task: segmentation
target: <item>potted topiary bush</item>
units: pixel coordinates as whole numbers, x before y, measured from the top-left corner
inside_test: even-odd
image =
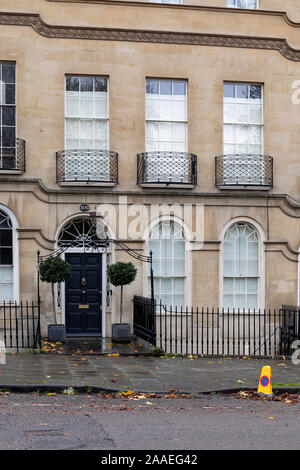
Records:
[[[112,340],[115,342],[130,342],[130,324],[122,322],[123,316],[123,286],[128,285],[133,282],[136,276],[137,269],[131,262],[127,263],[122,262],[118,262],[113,264],[108,267],[108,277],[111,283],[115,286],[121,286],[120,309],[120,323],[112,324]]]
[[[54,324],[48,326],[48,341],[53,342],[65,342],[66,334],[65,325],[57,323],[56,305],[55,300],[54,289],[54,285],[57,283],[66,281],[70,277],[71,273],[71,269],[68,263],[63,260],[58,256],[54,256],[56,257],[46,259],[46,260],[41,262],[39,266],[40,279],[43,282],[51,283],[52,287],[53,315]]]

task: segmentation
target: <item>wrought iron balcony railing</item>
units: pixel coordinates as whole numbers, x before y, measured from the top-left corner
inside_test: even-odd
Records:
[[[64,150],[56,153],[57,177],[57,183],[87,183],[118,184],[118,153],[112,151],[92,149],[93,150],[82,150],[74,149],[72,150]]]
[[[158,151],[156,152],[149,152],[139,153],[137,156],[137,183],[140,185],[184,185],[195,186],[197,183],[197,156],[194,154],[184,152],[166,151]]]
[[[0,138],[0,171],[9,172],[25,172],[25,140],[18,138],[9,141],[1,140]]]
[[[266,189],[272,188],[273,184],[273,158],[270,156],[254,154],[247,155],[243,154],[237,155],[229,154],[215,157],[215,183],[217,188],[236,187],[260,187]]]

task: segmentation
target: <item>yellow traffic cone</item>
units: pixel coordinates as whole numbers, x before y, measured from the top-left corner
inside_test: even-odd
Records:
[[[269,366],[263,366],[262,369],[259,382],[257,393],[272,397],[273,395],[272,391],[271,372],[271,367]]]

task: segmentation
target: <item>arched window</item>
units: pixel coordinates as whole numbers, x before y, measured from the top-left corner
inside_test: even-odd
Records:
[[[59,235],[58,240],[58,246],[62,246],[79,247],[81,246],[87,248],[93,247],[94,243],[92,242],[98,242],[98,238],[97,236],[96,229],[92,223],[86,218],[79,218],[74,220],[73,220],[63,227]]]
[[[13,250],[13,230],[11,220],[9,216],[4,212],[0,209],[0,302],[6,301],[10,301],[14,300],[14,293]]]
[[[259,300],[259,238],[256,229],[248,223],[235,223],[226,231],[224,239],[223,294],[223,304],[224,308],[237,309],[258,309]]]
[[[153,228],[150,235],[149,248],[153,253],[153,265],[154,283],[155,297],[157,302],[161,302],[169,307],[180,307],[185,305],[185,243],[184,234],[181,226],[173,221],[163,221]]]

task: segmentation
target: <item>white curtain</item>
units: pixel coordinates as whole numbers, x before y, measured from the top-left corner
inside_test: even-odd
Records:
[[[227,7],[245,8],[250,9],[257,9],[258,7],[258,0],[227,0]]]
[[[1,265],[0,268],[0,300],[1,302],[6,301],[13,301],[13,266],[5,266]]]
[[[224,278],[223,287],[223,304],[224,308],[228,308],[253,309],[258,308],[259,261],[259,242],[258,235],[255,229],[248,224],[243,224],[237,223],[228,229],[225,235],[224,242],[224,255],[223,274]]]
[[[187,107],[186,82],[180,81],[156,80],[151,80],[156,89],[157,93],[146,93],[146,151],[187,151]],[[178,82],[180,86],[182,95],[176,93],[177,88],[176,85]]]
[[[155,299],[159,302],[161,300],[162,304],[174,307],[184,307],[185,299],[185,242],[182,228],[177,224],[171,221],[160,222],[152,231],[149,242],[149,250],[152,250],[153,256],[153,264]]]
[[[108,106],[108,92],[90,91],[70,91],[66,90],[66,149],[99,149],[108,150],[109,123]]]
[[[149,2],[157,3],[174,4],[182,4],[183,2],[183,0],[149,0]]]

